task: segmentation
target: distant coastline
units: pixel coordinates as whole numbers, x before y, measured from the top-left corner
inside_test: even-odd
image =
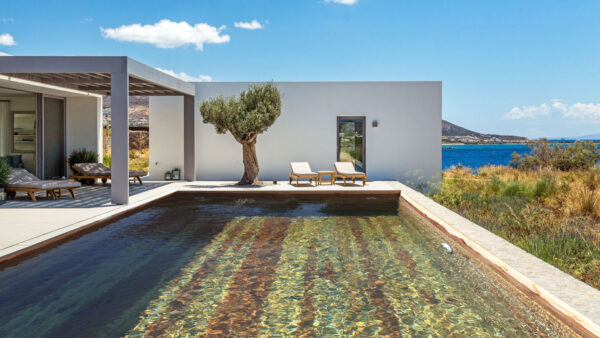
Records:
[[[442,145],[499,145],[503,144],[520,145],[526,145],[532,142],[533,142],[533,140],[529,140],[509,141],[477,141],[467,142],[451,141],[447,141],[443,139],[442,140]]]
[[[446,146],[461,145],[500,145],[504,144],[509,145],[528,145],[533,142],[536,140],[527,139],[526,141],[518,141],[514,140],[506,141],[491,142],[481,141],[465,142],[447,141],[442,138],[442,145]],[[548,139],[549,142],[555,144],[564,144],[573,143],[579,141],[594,142],[592,143],[600,144],[600,140],[588,140],[566,139]]]

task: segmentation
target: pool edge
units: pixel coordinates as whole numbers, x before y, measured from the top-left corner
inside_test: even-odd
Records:
[[[476,254],[479,258],[505,277],[521,290],[525,291],[539,302],[545,307],[550,310],[578,333],[584,336],[600,337],[600,325],[598,324],[566,302],[547,290],[512,266],[501,259],[476,241],[472,239],[436,213],[420,203],[414,197],[415,194],[421,195],[425,199],[432,203],[453,213],[457,216],[489,233],[502,241],[506,241],[478,225],[442,206],[420,193],[404,185],[400,197],[412,207],[416,211],[430,222],[443,231],[462,245]],[[548,263],[540,260],[540,262],[556,269]],[[574,279],[573,277],[559,270],[560,273],[565,275]],[[521,251],[523,250],[507,242],[517,250]],[[537,259],[536,257],[528,253],[527,254]],[[599,296],[600,291],[596,290]]]

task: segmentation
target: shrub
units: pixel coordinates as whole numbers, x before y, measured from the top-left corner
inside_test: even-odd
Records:
[[[498,176],[494,175],[487,185],[487,189],[490,193],[494,194],[498,194],[501,190],[503,186],[503,183]]]
[[[533,197],[538,198],[545,198],[554,195],[557,190],[556,184],[554,178],[551,176],[545,176],[538,179],[533,189]]]
[[[589,169],[593,167],[600,158],[600,151],[593,142],[577,142],[568,145],[560,144],[551,144],[546,139],[542,139],[530,145],[531,150],[530,154],[519,155],[513,152],[512,159],[509,166],[523,170],[532,170],[544,168],[549,168],[563,171],[567,171],[579,169]]]
[[[590,242],[573,233],[565,232],[561,232],[555,234],[545,233],[537,235],[525,241],[520,241],[519,246],[541,259],[578,278],[591,284],[595,284],[597,282],[593,276],[599,272],[600,262],[600,250]]]
[[[8,182],[8,175],[9,177],[11,171],[11,167],[9,165],[5,160],[1,159],[0,160],[0,188],[4,188],[7,186]]]
[[[77,163],[98,163],[98,153],[92,150],[89,150],[85,148],[81,148],[76,150],[75,150],[70,154],[68,159],[68,163],[70,167]]]
[[[516,182],[511,182],[507,184],[506,185],[502,190],[501,193],[503,196],[514,197],[529,197],[529,191],[528,186],[524,183],[523,182],[515,181]]]
[[[103,158],[103,164],[108,167],[110,168],[111,166],[111,156],[109,155],[104,155]]]
[[[566,195],[565,214],[569,216],[583,215],[596,216],[600,216],[600,196],[597,191],[580,182],[576,182]]]

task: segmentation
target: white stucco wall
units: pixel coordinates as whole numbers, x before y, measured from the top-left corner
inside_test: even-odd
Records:
[[[183,142],[183,97],[161,97],[151,96],[149,100],[149,107],[150,111],[149,118],[149,159],[150,163],[149,172],[149,180],[160,180],[164,179],[164,173],[178,167],[182,171],[181,176],[183,178],[183,163],[184,159]]]
[[[102,105],[102,99],[95,96],[90,96],[86,97],[66,97],[66,154],[67,158],[72,151],[76,149],[83,148],[91,149],[97,151],[99,155],[99,161],[102,161],[102,117],[101,113]]]
[[[366,160],[367,174],[370,179],[390,179],[418,181],[438,180],[441,170],[441,82],[281,82],[276,84],[283,95],[281,116],[266,133],[258,137],[257,152],[260,165],[260,180],[286,180],[290,170],[289,163],[293,161],[309,161],[313,170],[331,170],[336,159],[337,142],[336,133],[337,116],[366,116]],[[197,180],[237,180],[242,176],[243,168],[241,147],[230,134],[218,135],[213,126],[204,124],[197,109],[196,176]],[[160,138],[161,142],[168,142],[175,134],[182,134],[182,121],[171,123],[156,115],[168,114],[167,108],[155,109],[169,103],[172,98],[155,97],[151,99],[150,112],[151,126],[150,154],[151,168],[155,161],[161,162],[166,159],[174,166],[183,167],[183,153],[173,154],[176,148],[154,149],[153,139]],[[196,84],[196,110],[205,99],[220,94],[225,96],[234,95],[247,88],[250,83],[228,82],[205,82]],[[176,121],[182,113],[182,109],[178,107],[174,115]],[[371,126],[374,119],[380,125],[375,128]]]

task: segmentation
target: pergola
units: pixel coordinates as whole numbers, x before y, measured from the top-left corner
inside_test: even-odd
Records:
[[[184,96],[184,178],[189,181],[195,180],[195,125],[194,102],[195,89],[193,84],[186,82],[127,57],[100,56],[96,57],[61,56],[3,56],[0,60],[0,73],[7,76],[93,93],[111,96],[111,119],[112,123],[111,144],[111,199],[114,204],[127,204],[129,200],[129,122],[128,117],[129,95],[140,96]]]

